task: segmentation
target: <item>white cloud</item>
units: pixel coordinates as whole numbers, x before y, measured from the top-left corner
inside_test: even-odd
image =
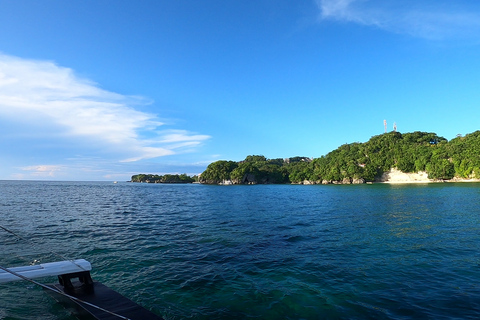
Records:
[[[31,124],[45,128],[55,128],[54,133],[58,138],[80,138],[119,152],[130,157],[125,161],[133,161],[175,154],[182,145],[172,144],[172,133],[163,136],[158,130],[163,124],[158,120],[156,115],[136,110],[134,106],[151,104],[145,98],[126,96],[101,89],[96,83],[79,77],[69,68],[61,67],[52,62],[31,60],[0,54],[0,118],[23,125],[24,130],[28,130]],[[192,134],[185,130],[180,130],[175,133],[174,140],[197,144],[209,138],[209,136]]]
[[[335,17],[340,19],[353,20],[356,18],[351,14],[352,7],[350,6],[352,2],[355,2],[355,0],[317,0],[317,6],[321,9],[321,13],[324,18],[329,17]]]
[[[392,0],[387,1],[381,0],[315,0],[320,12],[321,20],[330,19],[344,21],[373,26],[392,32],[412,35],[417,37],[435,40],[458,39],[480,40],[480,5],[463,0],[453,1],[446,1],[438,0],[434,1]]]
[[[63,170],[63,166],[59,165],[37,165],[33,166],[29,166],[20,168],[22,171],[26,171],[29,173],[26,175],[20,175],[21,178],[25,178],[27,176],[30,178],[34,177],[35,178],[50,178],[55,177],[56,173]]]
[[[193,135],[184,130],[171,130],[169,131],[165,131],[164,134],[162,142],[170,142],[168,143],[175,142],[196,141],[200,141],[205,140],[209,138],[209,136],[203,135]]]
[[[136,156],[129,158],[121,160],[121,162],[131,162],[138,161],[143,159],[147,159],[160,157],[168,155],[171,155],[175,153],[173,150],[165,149],[167,148],[151,147],[140,147],[135,154],[137,154]]]

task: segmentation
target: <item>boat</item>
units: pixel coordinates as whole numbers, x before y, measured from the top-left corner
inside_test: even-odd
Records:
[[[78,259],[76,260],[69,260],[46,263],[35,265],[6,268],[0,266],[0,284],[9,282],[22,280],[31,282],[42,287],[59,303],[73,303],[77,308],[79,315],[88,315],[98,320],[114,320],[118,319],[143,320],[160,320],[162,318],[125,297],[103,284],[92,280],[90,272],[92,270],[91,263],[84,259]],[[49,284],[43,284],[33,279],[52,276],[58,276],[59,283]]]

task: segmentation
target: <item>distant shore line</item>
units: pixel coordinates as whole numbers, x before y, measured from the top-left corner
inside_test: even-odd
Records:
[[[401,171],[396,168],[392,168],[373,181],[367,181],[362,178],[352,179],[348,178],[338,181],[321,180],[317,181],[306,180],[293,183],[288,183],[294,185],[327,185],[331,184],[338,185],[361,184],[415,184],[438,183],[458,183],[456,182],[467,183],[471,182],[475,183],[479,183],[480,179],[474,178],[464,178],[454,177],[451,179],[430,179],[427,172],[422,171],[414,173],[406,173]],[[131,181],[127,182],[142,183],[173,184],[205,184],[228,185],[268,184],[277,184],[275,183],[264,183],[253,181],[246,183],[240,183],[240,181],[232,180],[225,180],[215,183],[202,182],[197,178],[201,175],[188,179],[184,173],[181,180],[178,175],[167,175],[163,176],[151,175],[141,175],[133,176]],[[145,179],[137,179],[141,176]],[[167,177],[171,179],[164,179]]]
[[[480,182],[480,179],[476,179],[472,178],[468,179],[455,177],[451,179],[429,179],[427,173],[422,171],[415,173],[405,173],[393,167],[390,171],[383,173],[383,174],[377,183],[403,184],[406,183],[434,183],[457,182]]]
[[[399,170],[393,167],[391,170],[383,173],[381,177],[377,180],[369,182],[361,181],[364,179],[357,179],[357,181],[341,181],[323,182],[317,183],[309,181],[305,181],[299,184],[378,184],[376,183],[385,184],[415,184],[438,183],[447,183],[466,182],[464,183],[473,182],[480,182],[480,179],[472,178],[463,178],[455,177],[451,179],[428,179],[428,173],[423,171],[415,173],[406,173]]]
[[[465,183],[474,182],[479,183],[480,179],[472,178],[463,178],[455,177],[451,179],[429,179],[427,172],[407,173],[403,172],[393,167],[391,170],[383,173],[377,180],[371,181],[367,181],[363,178],[355,179],[351,179],[347,178],[340,181],[329,181],[325,180],[319,181],[314,181],[306,180],[299,182],[289,184],[298,185],[320,185],[318,184],[327,185],[332,184],[336,185],[365,184],[416,184],[439,183],[455,183],[460,182]],[[242,184],[229,180],[225,180],[216,184],[220,185],[233,185]],[[245,183],[248,184],[262,184],[260,183]]]

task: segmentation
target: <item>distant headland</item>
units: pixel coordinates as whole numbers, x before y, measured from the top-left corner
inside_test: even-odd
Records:
[[[433,133],[422,132],[402,133],[394,131],[372,137],[368,142],[362,143],[357,142],[343,145],[321,157],[313,159],[306,157],[301,157],[269,159],[261,155],[250,155],[240,162],[222,160],[211,163],[201,175],[193,177],[189,177],[184,174],[175,181],[185,183],[198,182],[206,184],[358,184],[378,182],[393,183],[414,183],[471,181],[480,182],[480,130],[463,136],[459,135],[450,141]],[[169,182],[161,179],[151,179],[152,175],[137,175],[132,177],[132,182]],[[151,178],[142,181],[147,176]]]
[[[192,183],[198,181],[198,177],[191,177],[185,174],[168,174],[164,175],[148,174],[138,174],[132,176],[130,182],[151,183]]]

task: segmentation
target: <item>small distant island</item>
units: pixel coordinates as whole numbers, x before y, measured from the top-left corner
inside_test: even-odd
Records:
[[[357,142],[343,145],[324,156],[314,159],[303,157],[268,159],[261,155],[250,155],[240,162],[222,160],[211,163],[201,175],[193,177],[185,175],[137,175],[132,177],[132,182],[177,183],[186,183],[199,182],[205,184],[356,184],[379,182],[435,182],[458,181],[480,181],[480,130],[464,136],[459,135],[450,141],[433,133],[424,132],[402,133],[394,131],[372,137],[368,142],[362,143]]]
[[[130,182],[151,183],[189,183],[198,182],[198,176],[191,177],[185,174],[167,174],[163,175],[149,174],[138,174],[132,176]]]

